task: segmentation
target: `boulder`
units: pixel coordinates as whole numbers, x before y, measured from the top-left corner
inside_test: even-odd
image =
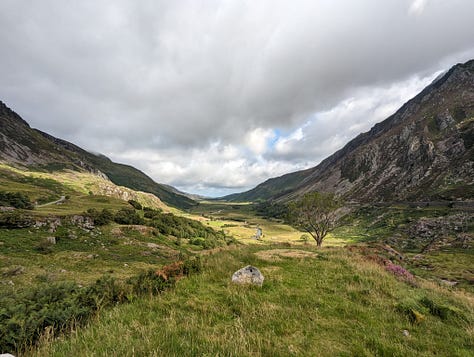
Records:
[[[232,276],[232,282],[238,284],[249,284],[253,285],[262,286],[264,279],[264,277],[259,270],[255,267],[249,265],[235,272]]]

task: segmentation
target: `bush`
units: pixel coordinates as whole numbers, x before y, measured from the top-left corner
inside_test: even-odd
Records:
[[[300,240],[306,244],[310,241],[310,236],[307,234],[303,234],[300,236]]]
[[[151,220],[148,225],[157,229],[161,234],[174,236],[178,238],[182,238],[194,240],[194,244],[191,240],[191,244],[199,245],[207,248],[210,247],[212,248],[225,241],[225,235],[223,231],[216,231],[213,229],[204,225],[198,221],[174,215],[170,213],[161,213],[157,211],[153,212]],[[149,212],[145,212],[146,215]]]
[[[129,279],[128,282],[132,287],[133,292],[138,295],[149,294],[156,294],[161,292],[171,285],[171,281],[170,283],[157,274],[155,270],[149,270],[142,273],[135,277]]]
[[[34,208],[34,206],[30,201],[28,196],[19,192],[14,192],[0,191],[0,206],[10,206],[19,209],[30,209],[30,210]]]
[[[141,204],[137,201],[133,200],[129,200],[128,203],[134,207],[134,208],[138,210],[142,210],[143,208]]]
[[[86,211],[85,215],[89,216],[94,222],[95,225],[99,226],[103,226],[108,224],[114,220],[114,214],[111,210],[107,209],[103,209],[100,213],[97,209],[93,208],[91,208]]]
[[[43,240],[37,244],[35,248],[36,251],[43,254],[48,254],[53,252],[53,244],[47,240]]]
[[[154,210],[147,207],[145,207],[144,212],[144,217],[149,219],[153,219],[155,217],[159,216],[161,212],[160,210]]]
[[[98,311],[104,308],[127,302],[138,296],[149,294],[157,294],[172,286],[180,277],[199,272],[202,268],[199,258],[181,261],[165,266],[158,272],[151,270],[142,273],[122,283],[108,276],[99,279],[93,284],[87,287],[83,287],[71,282],[66,282],[40,285],[20,291],[0,291],[0,351],[20,352],[36,344],[46,329],[50,329],[54,335],[71,329],[71,327],[85,323]],[[44,276],[37,280],[48,280]]]
[[[122,208],[122,209],[118,211],[115,215],[114,219],[116,223],[122,224],[133,225],[139,225],[144,223],[144,221],[142,217],[133,209],[129,208]]]

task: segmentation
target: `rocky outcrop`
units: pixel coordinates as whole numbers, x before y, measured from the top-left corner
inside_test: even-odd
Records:
[[[50,233],[55,233],[58,227],[65,225],[70,225],[75,226],[87,231],[93,230],[95,228],[93,220],[91,217],[80,215],[71,215],[73,216],[60,217],[56,217],[52,216],[48,217],[37,217],[33,227],[36,228],[46,227]]]

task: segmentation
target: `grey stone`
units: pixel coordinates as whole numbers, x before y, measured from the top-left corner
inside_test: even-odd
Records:
[[[445,285],[453,287],[451,286],[454,286],[458,284],[458,282],[456,281],[452,281],[445,279],[441,279],[440,282]]]
[[[259,270],[255,267],[249,265],[235,272],[232,276],[232,282],[238,284],[250,284],[260,286],[262,286],[264,279],[264,277]]]
[[[52,244],[56,244],[56,238],[53,236],[49,236],[51,237],[47,237],[46,240],[48,243]]]

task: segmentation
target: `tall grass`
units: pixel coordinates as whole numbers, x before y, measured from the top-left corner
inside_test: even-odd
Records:
[[[374,263],[365,260],[357,254],[342,248],[318,249],[316,258],[281,258],[270,260],[259,259],[254,253],[267,247],[250,246],[228,250],[206,257],[203,273],[179,281],[175,288],[157,297],[145,298],[102,312],[96,321],[68,338],[62,338],[52,343],[46,343],[31,355],[72,356],[286,356],[292,355],[313,356],[471,356],[473,348],[473,300],[470,294],[456,294],[420,280],[416,286],[407,284]],[[230,277],[234,271],[247,264],[257,265],[266,277],[262,288],[232,285]],[[412,319],[413,311],[421,315],[420,322]]]

